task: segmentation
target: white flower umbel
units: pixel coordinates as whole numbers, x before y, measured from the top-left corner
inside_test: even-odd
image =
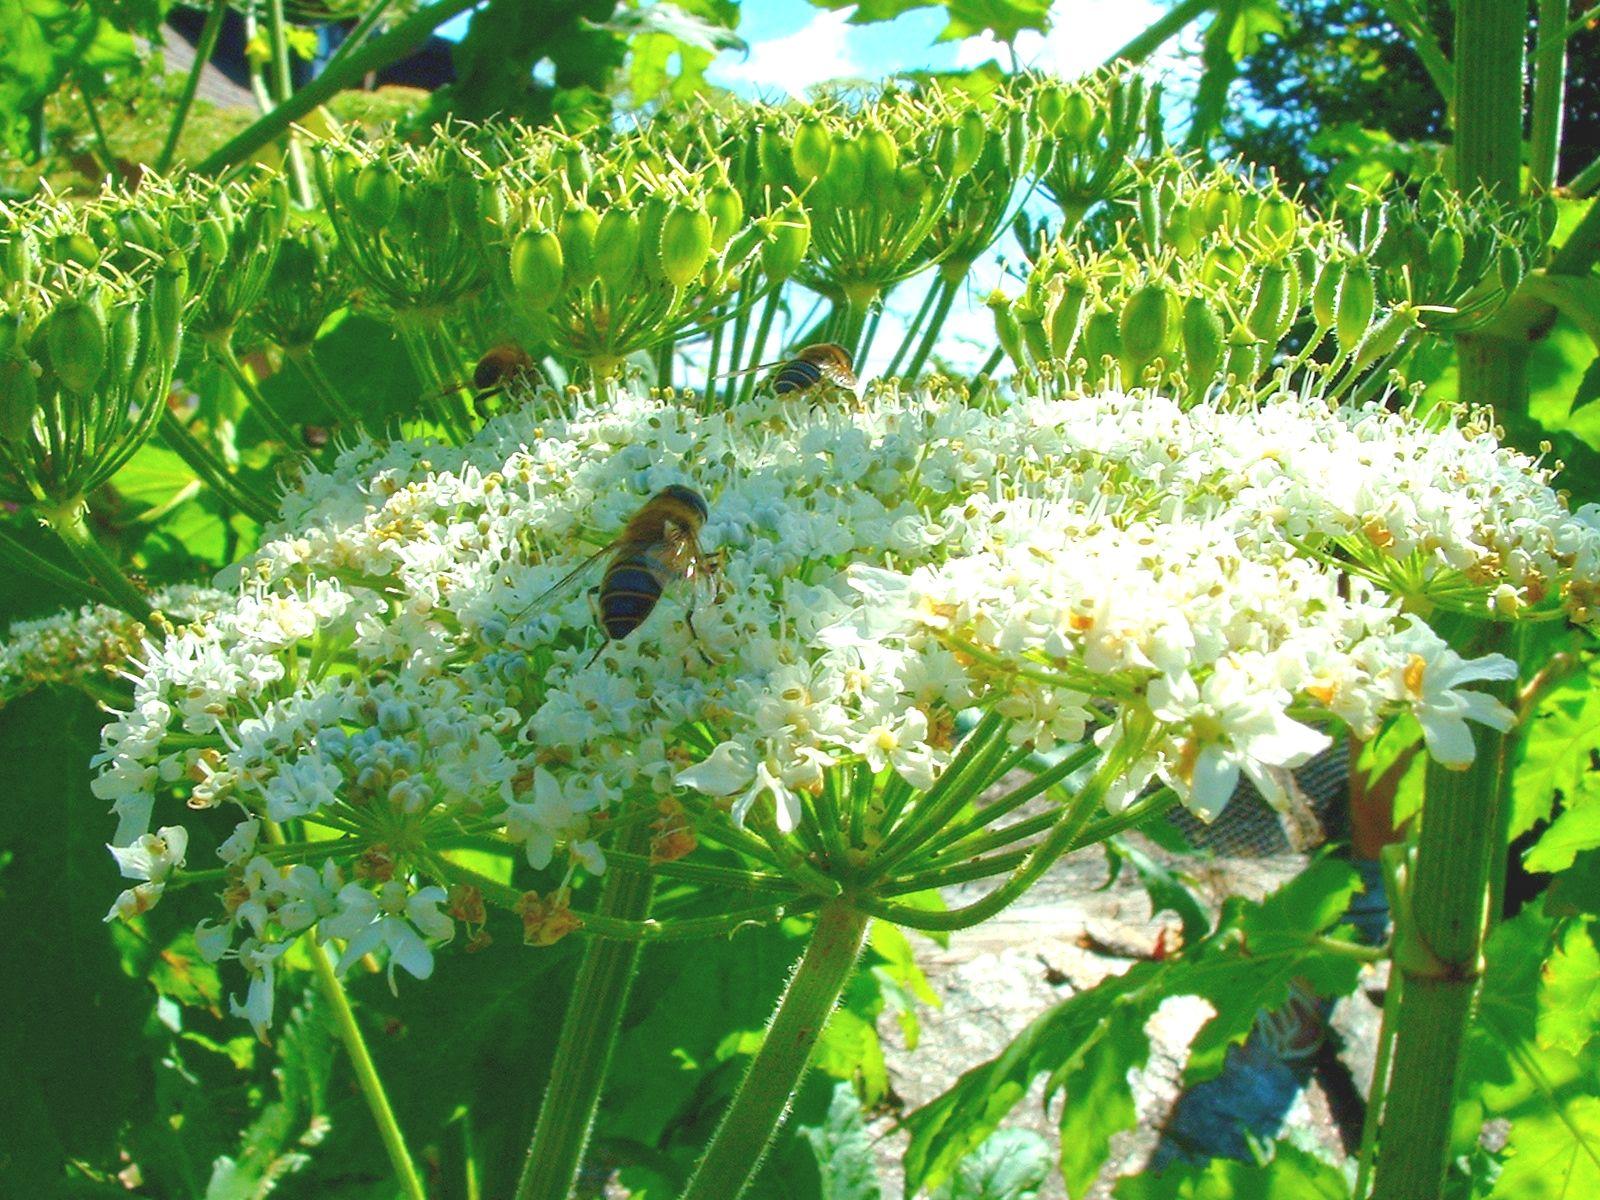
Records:
[[[296,484],[260,551],[230,571],[213,616],[146,638],[127,667],[131,694],[107,726],[95,790],[118,814],[117,846],[134,843],[175,804],[225,811],[223,917],[202,930],[211,953],[252,938],[253,983],[266,977],[265,949],[309,928],[423,978],[453,927],[438,885],[461,882],[447,852],[496,839],[541,892],[520,909],[548,936],[584,919],[564,909],[569,886],[605,869],[606,830],[627,819],[672,827],[671,811],[772,855],[803,891],[816,881],[816,823],[868,787],[878,799],[830,829],[851,863],[909,852],[966,800],[939,796],[965,712],[989,710],[993,764],[1076,744],[1117,750],[1124,778],[1098,778],[1095,793],[1116,808],[1156,777],[1209,817],[1245,776],[1274,798],[1283,774],[1319,749],[1339,724],[1369,734],[1391,713],[1415,712],[1444,762],[1461,761],[1463,721],[1504,722],[1504,709],[1461,685],[1505,676],[1502,661],[1459,661],[1428,627],[1403,615],[1435,605],[1494,615],[1589,617],[1600,568],[1600,532],[1592,515],[1568,513],[1542,468],[1500,447],[1479,427],[1291,397],[1261,408],[1177,405],[1149,395],[1071,395],[1047,378],[973,400],[943,385],[870,387],[858,406],[763,398],[716,415],[621,387],[608,400],[541,392],[458,449],[420,442],[359,443]],[[556,581],[608,544],[651,494],[681,482],[707,499],[702,580],[673,582],[638,629],[604,647],[583,580],[547,596]],[[257,845],[265,820],[291,823],[288,845]],[[764,843],[727,827],[749,821]],[[674,828],[673,857],[693,846]]]

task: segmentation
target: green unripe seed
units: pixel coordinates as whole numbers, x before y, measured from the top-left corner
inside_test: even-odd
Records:
[[[616,294],[627,291],[637,264],[640,241],[640,227],[636,215],[630,210],[619,207],[611,207],[600,217],[594,240],[594,268],[597,278]]]
[[[1187,373],[1191,387],[1202,388],[1214,379],[1221,364],[1226,350],[1226,341],[1221,318],[1204,299],[1198,296],[1191,296],[1185,301],[1181,323],[1183,348]]]
[[[831,155],[827,170],[822,180],[825,189],[823,195],[825,202],[841,208],[853,208],[862,204],[866,173],[864,149],[860,141],[840,135],[834,139]]]
[[[863,186],[869,194],[878,194],[893,187],[895,183],[898,164],[898,153],[893,139],[880,128],[867,128],[858,139],[863,175]]]
[[[1153,281],[1138,288],[1124,303],[1118,322],[1121,357],[1136,368],[1141,368],[1162,354],[1168,347],[1172,332],[1172,319],[1175,300],[1167,286],[1161,281]]]
[[[1347,354],[1362,342],[1372,321],[1376,306],[1375,284],[1371,274],[1361,262],[1351,262],[1347,267],[1339,284],[1336,300],[1335,334],[1340,351]]]
[[[1120,322],[1118,313],[1102,302],[1097,302],[1085,325],[1082,342],[1084,355],[1092,374],[1098,375],[1106,358],[1119,358],[1120,340]]]
[[[1051,354],[1055,357],[1065,359],[1070,355],[1081,326],[1083,305],[1088,293],[1086,281],[1080,277],[1074,278],[1069,277],[1054,297],[1047,300],[1045,310]]]
[[[726,246],[744,218],[744,203],[737,190],[727,184],[720,184],[713,187],[707,195],[706,204],[712,223],[713,236],[712,241],[713,248],[719,251]]]
[[[1347,267],[1346,262],[1341,258],[1330,258],[1321,265],[1316,277],[1312,294],[1312,311],[1317,327],[1324,330],[1333,328],[1336,319],[1338,295]]]
[[[393,220],[400,204],[400,186],[396,175],[385,163],[370,163],[360,169],[355,178],[352,194],[352,214],[370,230],[378,230]]]
[[[151,316],[151,333],[159,351],[169,362],[176,361],[181,342],[183,308],[187,296],[189,279],[187,265],[181,255],[172,253],[153,275],[150,298]]]
[[[994,317],[997,338],[1006,355],[1018,366],[1026,365],[1021,335],[1016,320],[1011,311],[1011,303],[1009,298],[997,291],[991,294],[986,301]]]
[[[512,244],[509,259],[509,271],[513,287],[520,302],[534,311],[543,311],[553,303],[562,286],[564,275],[564,259],[561,241],[554,232],[547,229],[528,229],[519,234]]]
[[[800,122],[795,130],[791,147],[791,160],[795,174],[800,183],[807,184],[827,173],[834,147],[834,140],[821,120],[814,117],[807,117]]]
[[[107,358],[107,334],[104,317],[98,307],[89,301],[67,301],[55,309],[46,325],[46,347],[52,369],[66,390],[80,394],[88,393],[103,374]]]
[[[660,258],[663,277],[675,287],[685,288],[701,274],[711,253],[712,237],[711,219],[704,209],[680,204],[669,208],[663,220],[660,247]]]
[[[1254,337],[1244,326],[1238,326],[1226,338],[1226,373],[1243,383],[1253,382],[1259,374],[1264,357],[1264,342]]]
[[[594,248],[599,222],[597,214],[591,208],[576,206],[567,209],[560,218],[559,233],[562,255],[568,280],[575,286],[584,287],[595,278]]]
[[[1056,129],[1061,137],[1074,148],[1079,148],[1088,142],[1093,131],[1095,111],[1092,103],[1083,91],[1074,88],[1064,96],[1061,119]]]
[[[772,282],[780,282],[791,277],[803,261],[810,242],[810,223],[806,213],[797,205],[790,205],[783,210],[772,224],[769,238],[762,252],[762,269]]]
[[[19,356],[0,361],[0,439],[13,445],[25,443],[30,435],[37,404],[38,387],[32,362]]]
[[[1257,232],[1267,242],[1278,245],[1286,245],[1292,240],[1298,224],[1298,208],[1295,202],[1280,193],[1273,192],[1258,206],[1254,221]]]
[[[1281,263],[1273,263],[1262,269],[1247,317],[1247,325],[1254,337],[1275,345],[1287,331],[1292,319],[1290,300],[1290,284],[1291,268]]]
[[[1374,326],[1369,335],[1361,344],[1354,357],[1352,370],[1359,372],[1374,364],[1397,349],[1401,341],[1417,324],[1415,312],[1410,306],[1403,305],[1391,311]]]
[[[958,118],[955,137],[955,170],[957,174],[965,174],[981,159],[988,140],[987,124],[982,114],[975,109],[968,109]]]
[[[114,381],[118,379],[130,379],[135,373],[140,360],[141,339],[140,332],[140,311],[134,303],[122,303],[114,309],[108,322],[107,361]]]
[[[1446,226],[1436,231],[1429,244],[1427,258],[1427,275],[1434,288],[1442,295],[1452,287],[1461,268],[1465,252],[1465,244],[1461,233],[1453,227]]]
[[[1066,92],[1059,84],[1050,83],[1041,87],[1035,92],[1034,111],[1041,125],[1047,130],[1054,131],[1063,119],[1065,111]]]

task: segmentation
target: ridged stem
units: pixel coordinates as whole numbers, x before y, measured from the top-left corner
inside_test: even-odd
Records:
[[[416,1169],[344,987],[324,946],[309,931],[303,942],[323,994],[334,1014],[337,1031],[349,1057],[361,1090],[376,1124],[387,1155],[406,1200],[427,1200],[426,1192]],[[268,820],[263,822],[267,842],[280,847],[286,844],[282,830],[276,822]]]
[[[756,1174],[798,1088],[817,1041],[853,969],[863,943],[868,918],[842,898],[823,905],[805,953],[790,980],[772,1022],[706,1152],[684,1192],[681,1200],[738,1200]]]
[[[116,606],[141,621],[147,621],[153,611],[147,599],[131,581],[116,561],[100,544],[88,527],[84,518],[86,509],[81,500],[70,502],[43,514],[46,521],[86,572],[90,581],[109,595]]]
[[[214,51],[228,7],[228,0],[213,0],[194,49],[194,60],[180,95],[162,147],[155,161],[155,171],[162,174],[170,167],[180,137],[193,104],[201,76]]]
[[[904,376],[914,379],[925,366],[935,347],[937,339],[948,316],[959,291],[961,281],[965,276],[964,271],[960,279],[947,278],[942,271],[939,277],[941,292],[917,350],[906,367]]]
[[[569,1200],[593,1123],[637,967],[641,942],[589,937],[564,1018],[547,1087],[514,1200]],[[653,892],[652,876],[612,862],[606,875],[597,911],[601,916],[637,922],[648,916]],[[650,829],[636,824],[625,831],[618,848],[633,856],[648,852]]]
[[[1538,0],[1538,16],[1531,132],[1530,137],[1529,188],[1536,195],[1549,191],[1557,179],[1567,64],[1566,25],[1568,0]]]
[[[244,513],[261,524],[266,524],[278,514],[276,505],[230,474],[224,464],[213,456],[207,448],[199,442],[169,409],[161,414],[161,432],[167,444],[223,502]]]

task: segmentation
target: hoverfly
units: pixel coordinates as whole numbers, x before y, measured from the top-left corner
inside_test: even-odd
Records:
[[[606,638],[585,665],[592,664],[611,640],[622,640],[643,624],[655,607],[667,585],[681,578],[694,582],[711,571],[711,560],[699,546],[698,535],[710,512],[701,494],[685,485],[675,484],[665,487],[643,504],[629,519],[619,536],[591,556],[532,601],[520,616],[580,579],[589,569],[609,555],[598,586],[590,591],[596,598],[598,621]],[[684,616],[690,635],[699,641],[692,622],[693,600]],[[701,657],[709,664],[713,661],[701,650]]]
[[[729,373],[718,378],[737,376],[771,368],[778,368],[764,382],[779,397],[806,391],[825,381],[830,385],[853,391],[857,384],[851,355],[844,347],[834,343],[815,343],[802,348],[789,360],[765,363]]]

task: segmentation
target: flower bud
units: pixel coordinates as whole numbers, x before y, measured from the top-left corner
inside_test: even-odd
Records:
[[[703,208],[678,203],[669,208],[663,220],[659,250],[662,274],[674,287],[686,287],[701,273],[711,252],[712,228],[710,217]]]
[[[545,310],[553,303],[562,286],[564,274],[564,262],[562,244],[556,234],[547,229],[528,229],[519,234],[512,244],[509,257],[509,270],[514,290],[520,302],[535,312]]]
[[[52,368],[64,387],[69,391],[80,394],[88,393],[104,372],[107,355],[105,320],[98,306],[88,301],[70,300],[58,306],[50,315],[46,328],[46,346]]]

